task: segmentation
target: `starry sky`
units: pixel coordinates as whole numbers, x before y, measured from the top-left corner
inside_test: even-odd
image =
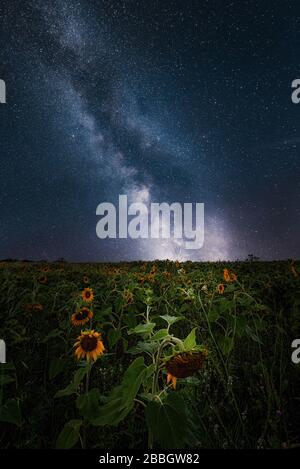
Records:
[[[0,7],[0,78],[6,80],[7,104],[0,104],[0,258],[39,259],[53,260],[62,257],[70,261],[107,261],[149,259],[209,260],[246,258],[249,253],[264,259],[300,258],[300,211],[299,169],[300,135],[300,106],[291,102],[291,82],[300,76],[300,1],[240,0],[231,1],[215,0],[164,1],[152,0],[52,0],[2,0]],[[202,249],[186,251],[178,240],[99,239],[96,235],[96,206],[102,202],[117,203],[119,194],[127,194],[130,201],[157,202],[201,202],[205,204],[205,241]]]

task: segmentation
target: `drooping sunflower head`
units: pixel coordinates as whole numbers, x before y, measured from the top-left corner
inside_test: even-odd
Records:
[[[84,276],[83,277],[83,282],[84,284],[88,284],[89,283],[89,279],[86,275]]]
[[[97,360],[97,358],[103,354],[105,349],[102,341],[101,340],[101,334],[92,330],[87,330],[85,331],[81,331],[81,335],[77,339],[74,345],[75,349],[75,355],[78,360],[85,359],[89,361],[93,361]]]
[[[42,276],[38,278],[38,282],[41,284],[46,284],[48,283],[48,279],[47,276],[43,275],[45,276]]]
[[[231,272],[230,275],[230,281],[233,282],[237,281],[237,275],[235,273]]]
[[[204,349],[202,350],[188,351],[180,352],[173,356],[166,362],[167,378],[167,382],[168,384],[171,380],[174,390],[176,386],[177,378],[186,378],[191,376],[199,370],[203,368],[206,359],[208,355],[208,349]]]
[[[217,288],[217,290],[219,294],[223,294],[225,290],[224,284],[219,284]]]
[[[73,313],[71,317],[71,321],[74,326],[81,326],[87,323],[93,316],[93,312],[86,307],[82,307],[80,310]]]
[[[85,289],[81,292],[81,294],[83,301],[88,302],[88,303],[93,301],[94,297],[94,294],[92,289],[88,287],[87,288],[83,288]]]

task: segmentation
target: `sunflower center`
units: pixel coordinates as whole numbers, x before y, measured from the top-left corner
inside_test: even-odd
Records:
[[[87,318],[88,316],[88,312],[87,310],[83,310],[76,313],[76,319],[79,320],[83,320]]]
[[[88,298],[90,297],[90,292],[86,291],[85,295],[87,299]]]
[[[80,344],[81,344],[82,349],[86,352],[90,352],[96,349],[98,341],[96,337],[94,337],[84,336],[81,340]]]

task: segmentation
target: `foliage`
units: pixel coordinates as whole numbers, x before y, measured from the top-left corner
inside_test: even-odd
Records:
[[[111,264],[88,264],[5,262],[0,263],[0,338],[6,341],[8,364],[0,364],[0,447],[43,448],[52,447],[143,448],[147,447],[168,448],[261,448],[292,447],[300,444],[299,426],[300,416],[300,367],[291,363],[291,342],[300,335],[300,297],[299,264],[290,261],[260,262],[253,258],[251,262],[219,263],[177,263],[166,261]],[[74,344],[82,330],[92,329],[101,333],[105,351],[95,362],[75,359]],[[189,376],[174,378],[167,376],[171,358],[207,352],[204,365]],[[71,322],[72,315],[85,306],[93,313],[87,323],[80,328]],[[89,303],[82,294],[85,288],[91,288],[94,296]]]

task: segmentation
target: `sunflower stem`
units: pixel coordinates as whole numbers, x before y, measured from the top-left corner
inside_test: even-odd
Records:
[[[92,363],[89,359],[87,362],[86,387],[85,393],[87,394],[89,391],[90,374],[92,365]],[[82,448],[86,450],[87,431],[88,422],[85,420],[83,424],[83,429]]]

